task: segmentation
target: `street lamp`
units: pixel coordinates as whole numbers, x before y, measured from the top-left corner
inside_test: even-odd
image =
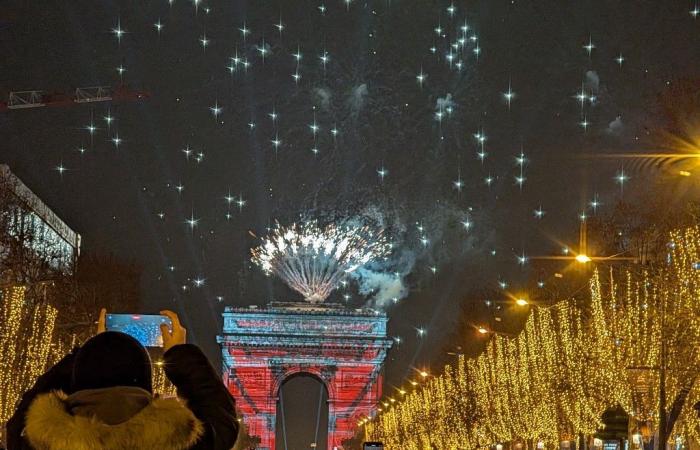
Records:
[[[578,254],[575,258],[576,261],[583,264],[587,263],[592,261],[591,257],[585,254]]]
[[[519,298],[515,300],[515,303],[519,306],[526,306],[530,303],[524,298]]]
[[[477,330],[480,334],[488,334],[489,332],[489,330],[482,326],[480,327],[478,327]]]

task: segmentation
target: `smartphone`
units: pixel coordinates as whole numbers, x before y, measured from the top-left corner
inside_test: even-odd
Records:
[[[109,331],[118,331],[129,335],[135,338],[145,347],[163,347],[162,335],[160,329],[160,324],[165,324],[171,327],[172,325],[171,321],[168,317],[161,315],[121,314],[106,314],[105,328]]]

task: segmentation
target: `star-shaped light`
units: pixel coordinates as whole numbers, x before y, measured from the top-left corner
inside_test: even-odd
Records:
[[[519,265],[523,266],[528,263],[528,258],[525,254],[524,252],[517,256],[517,260]]]
[[[239,209],[239,212],[243,210],[241,209],[246,205],[247,201],[243,199],[242,194],[239,193],[239,197],[238,198],[235,202]]]
[[[204,33],[200,38],[199,40],[200,44],[204,50],[205,51],[206,51],[206,47],[210,44],[210,40],[206,37],[206,33]]]
[[[266,42],[264,38],[263,39],[261,45],[259,45],[256,49],[260,55],[264,63],[266,57],[270,52],[270,51]]]
[[[251,30],[246,27],[246,23],[244,21],[243,25],[239,30],[241,33],[244,40],[245,41],[246,36],[250,34],[251,32]]]
[[[121,77],[126,70],[126,68],[122,65],[121,65],[117,67],[116,70],[119,74]]]
[[[103,118],[107,124],[108,128],[114,120],[114,118],[109,111],[108,111],[107,115],[103,117]]]
[[[693,9],[689,11],[690,14],[694,19],[698,17],[699,14],[700,16],[700,8],[699,10],[697,3]]]
[[[621,68],[625,59],[621,52],[615,59],[615,60]]]
[[[116,27],[111,29],[111,33],[117,38],[119,44],[121,41],[121,39],[126,32],[125,30],[121,28],[121,23],[119,18],[118,22]]]
[[[192,150],[190,149],[189,145],[184,149],[182,151],[185,155],[187,160],[189,160],[190,155],[192,154]]]
[[[492,182],[493,184],[494,178],[492,176],[488,176],[486,177],[485,177],[484,181],[487,186],[491,186]]]
[[[222,113],[223,109],[222,107],[218,105],[218,100],[216,100],[214,105],[209,108],[214,117],[216,118]]]
[[[380,178],[380,179],[383,183],[384,178],[388,175],[388,171],[382,166],[381,168],[377,170],[377,173]]]
[[[424,337],[426,333],[426,331],[424,327],[417,327],[416,330],[418,337]]]
[[[111,140],[115,147],[118,148],[123,141],[124,140],[119,137],[118,132]]]
[[[319,132],[320,128],[317,124],[315,117],[313,123],[309,124],[309,128],[314,136]]]
[[[596,47],[593,43],[592,40],[592,36],[589,35],[589,40],[587,44],[582,47],[587,51],[589,57],[591,56],[592,52]]]
[[[470,220],[466,220],[461,222],[462,225],[465,230],[468,231],[472,228],[473,224]]]
[[[154,23],[154,27],[158,33],[159,35],[164,27],[160,19],[158,21]]]
[[[207,280],[201,277],[198,277],[194,279],[193,278],[192,282],[195,287],[202,287],[205,283],[206,281]]]
[[[320,55],[319,58],[321,60],[324,71],[326,68],[326,66],[330,59],[329,55],[327,51],[324,51],[323,54]]]
[[[423,71],[422,66],[420,71],[416,77],[416,78],[420,86],[422,87],[425,80],[427,76]]]
[[[278,118],[278,114],[277,114],[275,109],[273,108],[272,112],[270,113],[268,113],[268,115],[273,122],[273,123],[276,122],[277,118]]]
[[[541,219],[546,213],[543,209],[541,205],[538,208],[533,211],[534,217],[538,219]]]
[[[90,124],[84,127],[89,133],[91,135],[95,135],[93,134],[97,131],[97,127],[93,124],[95,123],[90,123]]]
[[[598,194],[595,194],[593,200],[592,199],[589,203],[590,207],[593,209],[594,215],[597,211],[598,207],[602,206],[601,205],[601,203],[598,199]]]
[[[182,193],[182,192],[184,189],[184,185],[180,184],[179,184],[175,186],[175,189],[179,192],[177,193]]]
[[[185,221],[188,227],[193,231],[194,229],[198,224],[200,220],[200,219],[194,217],[194,214],[192,210],[191,217],[189,218]]]
[[[456,6],[455,8],[454,4],[452,4],[446,8],[448,13],[451,17],[455,15],[456,11]]]
[[[279,22],[274,25],[278,30],[281,36],[281,34],[284,28],[284,25],[282,21],[281,16],[280,17]]]
[[[317,8],[323,16],[324,14],[325,16],[326,9],[325,5],[322,4],[317,7]]]
[[[275,149],[276,150],[281,146],[282,142],[278,137],[276,134],[275,139],[272,139],[271,142],[273,146]]]
[[[586,100],[588,100],[588,96],[584,88],[584,86],[582,82],[581,90],[576,94],[575,98],[580,102],[582,110],[585,105]]]
[[[61,162],[53,169],[58,172],[61,177],[65,171],[66,172],[68,169],[64,166],[62,162]]]
[[[584,130],[585,133],[590,125],[590,123],[587,119],[585,115],[583,119],[580,123],[579,121],[579,124]]]
[[[514,93],[511,86],[511,82],[509,80],[508,90],[502,94],[507,104],[509,109],[510,109],[512,101],[515,97],[515,91]]]
[[[625,173],[624,168],[621,168],[617,173],[615,177],[616,182],[620,185],[622,191],[624,188],[624,184],[631,178]]]
[[[460,176],[458,179],[452,182],[454,188],[459,192],[461,192],[463,187],[464,187],[464,184]]]

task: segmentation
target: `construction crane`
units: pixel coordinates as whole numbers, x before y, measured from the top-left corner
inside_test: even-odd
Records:
[[[119,85],[114,88],[107,86],[103,86],[76,88],[74,94],[58,93],[52,93],[48,94],[38,90],[22,91],[13,91],[9,93],[7,102],[0,102],[0,112],[24,109],[44,107],[56,107],[69,106],[78,104],[115,101],[139,101],[150,97],[150,93],[142,91],[136,91],[130,90],[126,85]]]

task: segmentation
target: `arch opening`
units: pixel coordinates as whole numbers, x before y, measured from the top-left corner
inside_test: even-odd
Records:
[[[315,375],[304,372],[298,372],[287,377],[281,382],[277,395],[276,428],[275,446],[277,450],[297,450],[313,448],[320,449],[326,449],[328,445],[328,422],[329,416],[328,397],[328,390],[325,383]]]

